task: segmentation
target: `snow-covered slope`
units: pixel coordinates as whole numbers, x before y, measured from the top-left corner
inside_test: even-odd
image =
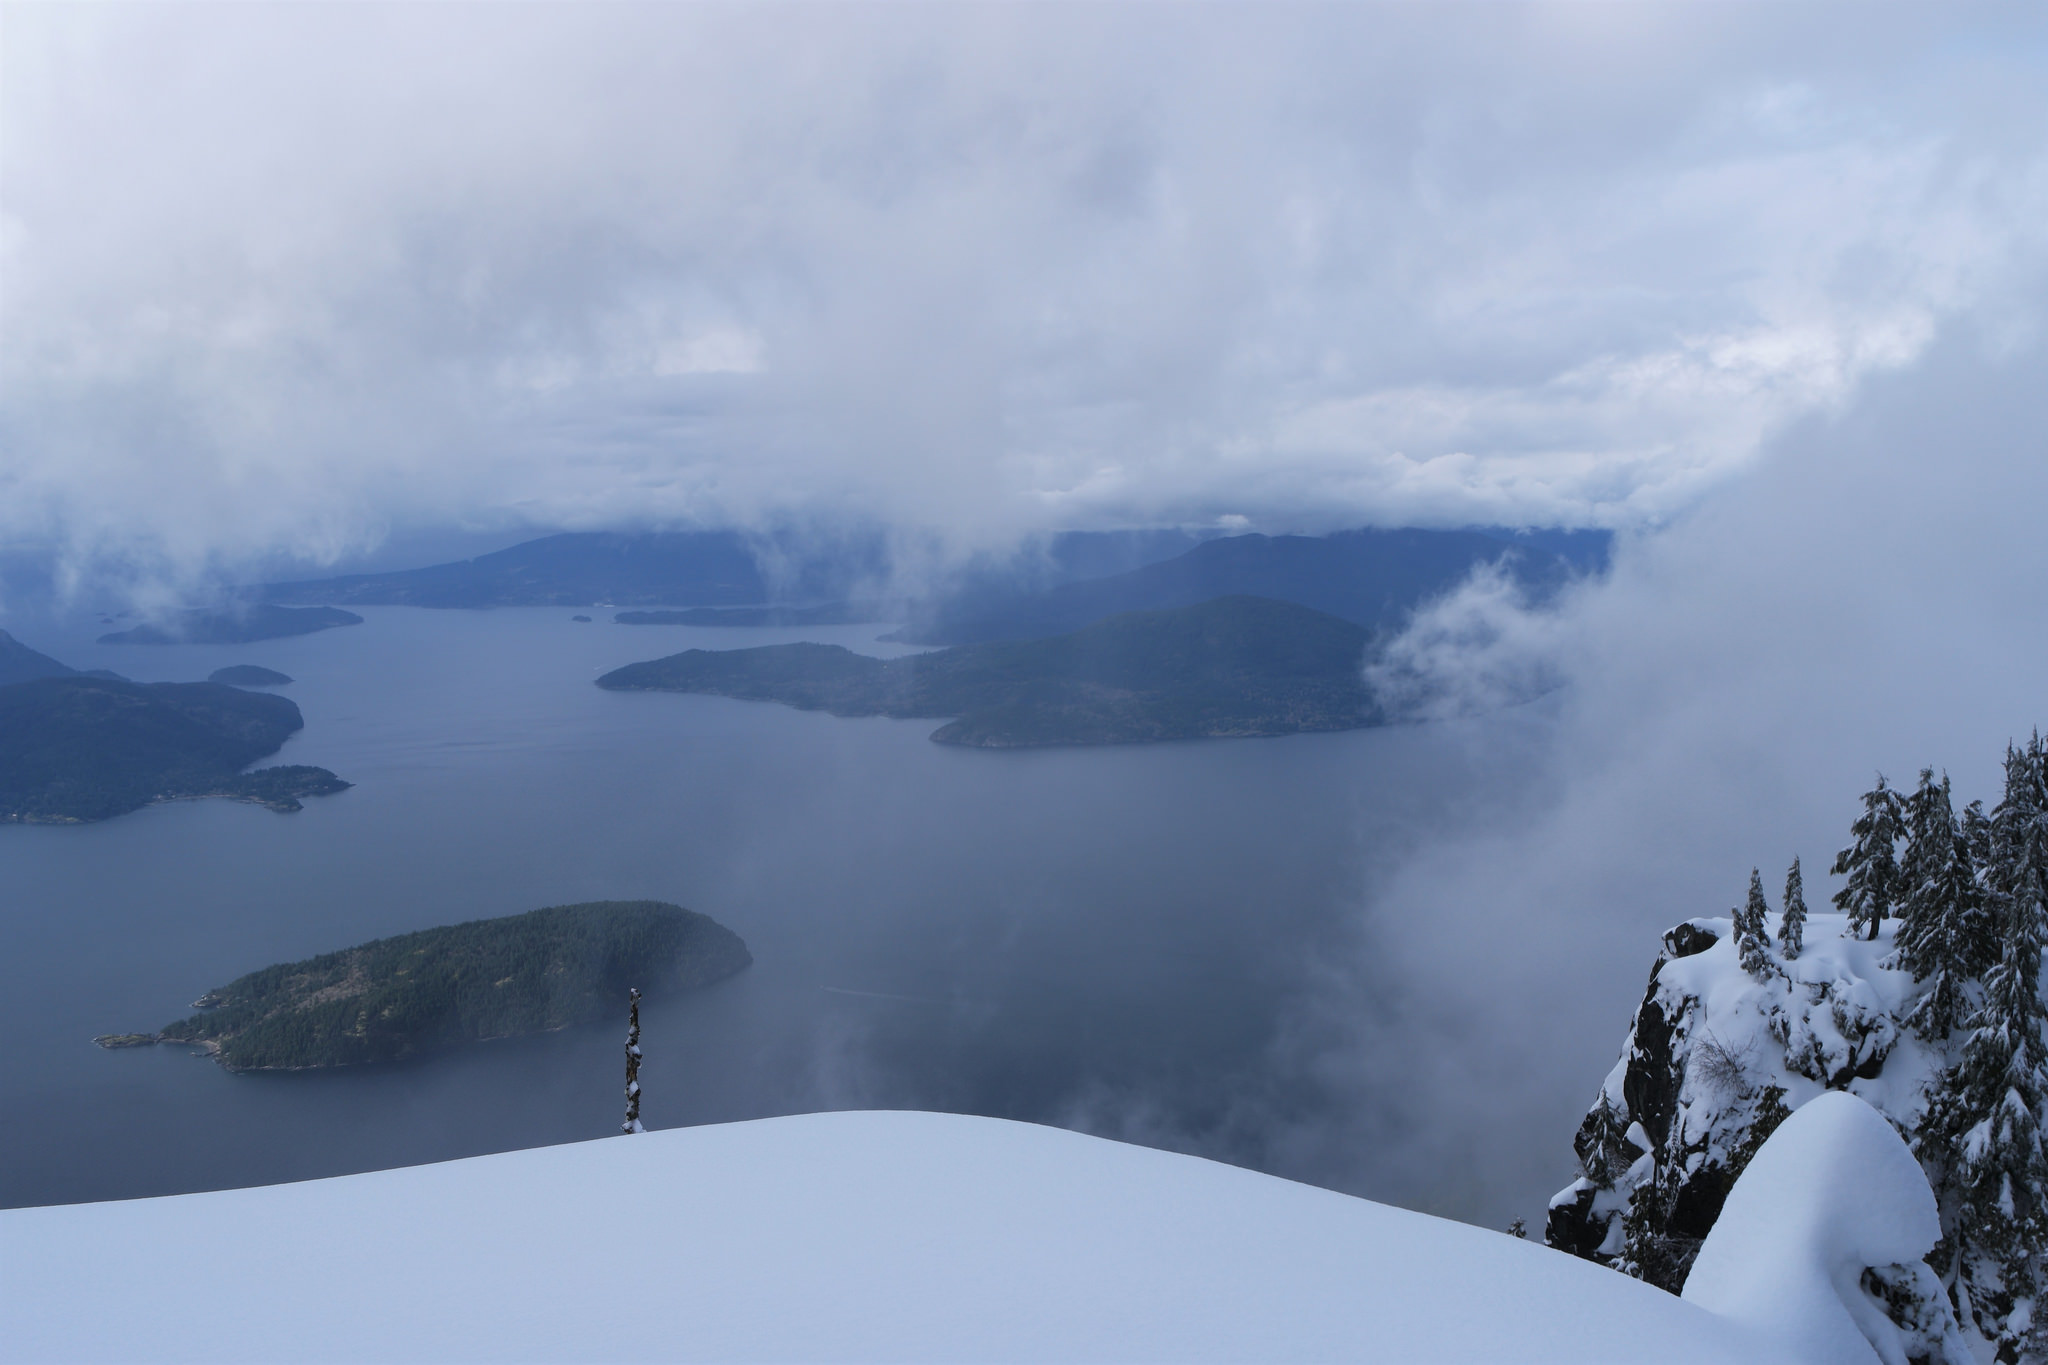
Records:
[[[11,1361],[1154,1360],[1365,1360],[1412,1363],[1772,1362],[1791,1358],[1746,1328],[1629,1278],[1525,1241],[1213,1163],[1030,1125],[938,1114],[856,1112],[684,1129],[292,1185],[125,1202],[0,1212],[0,1358]]]

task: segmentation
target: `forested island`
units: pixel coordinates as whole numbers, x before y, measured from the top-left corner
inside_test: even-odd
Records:
[[[0,687],[0,823],[74,823],[107,819],[158,801],[217,796],[257,803],[279,811],[299,811],[301,798],[341,791],[349,785],[325,769],[298,764],[242,772],[251,763],[276,752],[304,723],[298,707],[287,698],[245,691],[216,683],[138,683],[71,673]]]
[[[341,626],[362,624],[363,618],[355,613],[327,606],[297,608],[255,603],[238,609],[186,611],[161,624],[145,624],[99,637],[99,644],[238,644],[301,635]]]
[[[1266,736],[1357,728],[1380,722],[1361,675],[1368,632],[1349,622],[1291,603],[1240,595],[1178,609],[1127,613],[1051,639],[975,644],[883,661],[832,645],[797,643],[728,651],[693,650],[615,670],[597,681],[607,689],[680,691],[776,702],[846,716],[953,719],[930,736],[936,742],[986,747],[1128,743],[1196,738]]]
[[[196,1014],[152,1034],[105,1035],[95,1041],[108,1048],[171,1042],[201,1045],[230,1071],[297,1070],[391,1061],[462,1043],[537,1034],[623,1014],[629,987],[652,995],[706,985],[744,970],[753,959],[741,938],[709,917],[664,902],[610,901],[566,905],[420,931],[250,973],[199,998]]]

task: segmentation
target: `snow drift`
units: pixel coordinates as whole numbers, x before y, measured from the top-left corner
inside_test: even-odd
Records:
[[[1351,1360],[1589,1365],[1647,1360],[1762,1365],[1793,1360],[1751,1329],[1612,1271],[1514,1238],[1210,1162],[1031,1125],[940,1114],[851,1112],[683,1129],[290,1185],[114,1203],[0,1211],[0,1358],[11,1361],[1146,1360]]]
[[[1870,1105],[1839,1091],[1814,1097],[1781,1124],[1742,1172],[1695,1260],[1684,1288],[1683,1298],[1793,1345],[1800,1358],[1822,1365],[1869,1365],[1873,1348],[1886,1365],[1906,1365],[1909,1356],[1968,1364],[1967,1349],[1944,1314],[1931,1344],[1924,1328],[1908,1337],[1887,1313],[1888,1288],[1902,1281],[1918,1289],[1924,1303],[1947,1306],[1940,1285],[1923,1259],[1942,1234],[1933,1192],[1905,1142]]]

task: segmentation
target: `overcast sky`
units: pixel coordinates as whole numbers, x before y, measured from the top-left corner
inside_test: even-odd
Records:
[[[2026,297],[2048,247],[2048,84],[2040,9],[1841,6],[324,6],[7,6],[0,63],[0,535],[162,575],[226,572],[258,555],[343,556],[405,530],[859,518],[975,544],[1025,528],[1189,521],[1303,530],[1364,523],[1661,525],[1743,470],[1792,422],[1843,413],[1874,376],[1909,368],[1958,328],[1992,354],[2038,327]]]

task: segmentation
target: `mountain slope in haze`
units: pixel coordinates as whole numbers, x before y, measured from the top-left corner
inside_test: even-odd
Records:
[[[211,683],[136,683],[77,675],[0,686],[0,822],[73,823],[111,818],[157,801],[212,796],[251,801],[281,811],[298,811],[301,797],[340,791],[349,785],[322,768],[292,765],[242,772],[246,765],[276,752],[304,724],[300,711],[289,699]]]
[[[597,681],[613,690],[666,690],[770,701],[847,716],[958,717],[931,735],[938,742],[984,747],[1124,743],[1196,738],[1265,736],[1358,728],[1378,721],[1361,675],[1367,632],[1349,622],[1290,603],[1251,597],[1224,597],[1180,609],[1122,614],[1068,635],[1036,641],[991,642],[882,661],[835,645],[797,643],[727,651],[695,650],[614,670]]]
[[[877,603],[857,600],[890,580],[889,554],[879,537],[855,537],[801,545],[729,531],[620,533],[576,532],[544,537],[476,558],[409,570],[264,585],[254,595],[271,602],[474,608],[496,606],[591,606],[714,608],[791,607],[827,613],[835,620],[879,620]],[[1201,537],[1172,529],[1065,533],[1042,538],[992,562],[969,564],[940,591],[965,603],[994,602],[1069,581],[1127,570],[1184,552]],[[708,623],[726,625],[766,624],[766,620],[730,617]]]
[[[1181,1154],[1001,1119],[935,1113],[850,1111],[695,1126],[292,1184],[116,1202],[0,1211],[0,1360],[295,1361],[1382,1361],[1413,1365],[1781,1365],[1814,1358],[1652,1287],[1513,1237]],[[231,1267],[232,1292],[198,1293],[179,1266]],[[593,1132],[617,1118],[593,1112]]]
[[[46,678],[72,676],[79,671],[28,647],[4,630],[0,630],[0,686]]]
[[[184,612],[162,624],[149,623],[99,637],[99,643],[161,645],[246,643],[309,634],[336,627],[361,624],[364,619],[354,613],[330,607],[289,608],[267,604],[256,604],[227,610],[198,610]]]
[[[747,539],[735,531],[644,533],[564,533],[527,542],[473,559],[401,571],[266,585],[257,594],[269,602],[470,608],[496,606],[586,606],[604,602],[626,605],[754,605],[766,601],[769,586]]]
[[[249,664],[239,664],[222,667],[209,674],[207,681],[245,688],[281,686],[292,683],[294,679],[283,673],[262,666]]]
[[[1603,532],[1507,532],[1361,529],[1321,537],[1245,535],[1207,541],[1174,558],[1118,574],[1000,600],[966,600],[943,603],[894,637],[921,644],[965,644],[1060,635],[1121,612],[1181,607],[1225,595],[1250,595],[1294,602],[1374,630],[1395,626],[1416,605],[1455,586],[1478,566],[1505,558],[1507,570],[1539,596],[1554,591],[1572,576],[1604,565],[1608,536]]]

